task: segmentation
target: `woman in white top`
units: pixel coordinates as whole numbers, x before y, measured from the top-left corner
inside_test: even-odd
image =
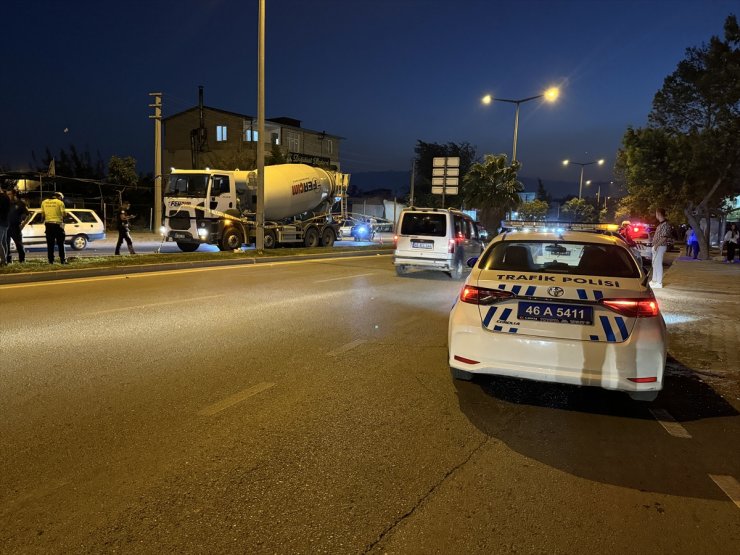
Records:
[[[734,222],[726,233],[723,240],[725,242],[727,249],[727,254],[726,263],[733,263],[735,256],[735,252],[740,241],[740,230],[739,232],[737,226]]]

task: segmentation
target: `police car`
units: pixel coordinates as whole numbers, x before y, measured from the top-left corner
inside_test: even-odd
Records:
[[[619,238],[563,228],[524,228],[498,235],[475,263],[451,312],[448,331],[449,363],[453,378],[467,380],[479,373],[549,382],[592,386],[627,392],[635,400],[653,401],[662,388],[666,354],[666,326],[642,266]]]

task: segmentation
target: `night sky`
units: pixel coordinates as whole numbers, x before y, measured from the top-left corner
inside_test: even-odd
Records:
[[[578,167],[562,167],[564,157],[579,161],[606,157],[604,169],[587,168],[587,178],[608,180],[620,140],[627,125],[644,126],[653,96],[690,46],[697,46],[720,33],[727,14],[740,12],[739,1],[625,1],[341,0],[267,0],[266,117],[289,116],[302,120],[303,126],[346,137],[340,148],[344,172],[408,170],[417,138],[428,142],[469,141],[480,153],[511,153],[514,105],[498,103],[483,107],[479,99],[486,93],[513,99],[536,95],[552,84],[561,86],[561,97],[555,105],[522,104],[518,150],[523,176],[577,182]],[[3,123],[0,138],[0,164],[11,170],[28,169],[33,149],[41,156],[47,146],[54,152],[72,143],[106,159],[113,154],[136,157],[139,172],[152,172],[153,126],[148,92],[162,91],[165,116],[196,105],[198,85],[204,85],[206,105],[256,116],[257,0],[112,1],[12,1],[4,3],[2,86]]]

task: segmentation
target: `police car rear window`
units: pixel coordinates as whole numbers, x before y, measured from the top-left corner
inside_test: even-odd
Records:
[[[636,262],[626,249],[617,245],[608,245],[580,242],[552,241],[501,241],[485,252],[479,268],[486,270],[501,270],[523,272],[557,273],[561,274],[636,278],[640,276]]]
[[[447,233],[447,219],[446,214],[436,213],[414,212],[406,212],[403,216],[400,233],[403,235],[419,235],[437,237],[444,237]]]

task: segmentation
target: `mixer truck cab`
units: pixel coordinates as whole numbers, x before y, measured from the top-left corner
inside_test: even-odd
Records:
[[[233,250],[256,240],[257,171],[189,170],[172,169],[165,193],[163,226],[161,232],[166,241],[175,241],[180,249],[187,252],[195,251],[200,244],[215,244],[222,250]],[[283,164],[265,167],[265,215],[264,244],[267,249],[283,244],[312,247],[332,245],[339,234],[338,225],[330,215],[339,189],[338,183],[346,184],[346,176],[303,164]]]

